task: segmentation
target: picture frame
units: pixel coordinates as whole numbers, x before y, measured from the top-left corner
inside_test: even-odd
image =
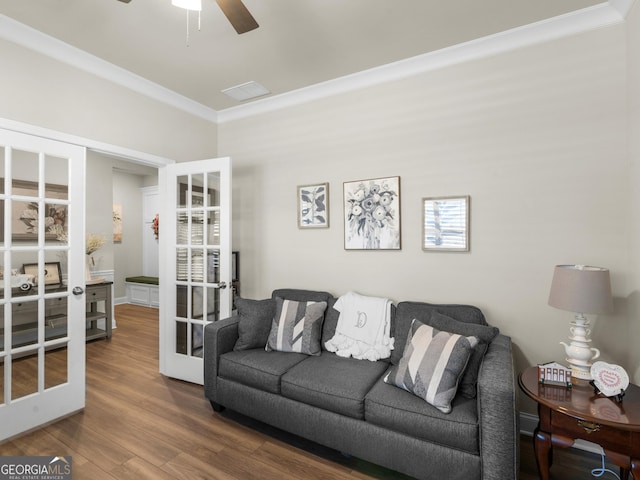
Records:
[[[343,189],[344,223],[344,249],[349,250],[401,250],[401,244],[400,176],[393,176],[373,179],[344,182]]]
[[[38,206],[37,202],[14,200],[12,204],[12,241],[37,241],[37,228]],[[68,206],[64,204],[48,203],[45,218],[47,225],[58,225],[66,227]],[[17,195],[38,198],[38,183],[33,181],[12,179],[12,195]],[[49,199],[68,200],[68,186],[48,183],[45,186],[45,196]],[[4,238],[4,209],[0,209],[0,238]],[[56,233],[45,233],[45,240],[57,240]],[[0,193],[4,193],[4,178],[0,178]]]
[[[422,199],[422,247],[424,251],[457,252],[470,252],[469,234],[470,228],[470,196],[446,196],[444,197],[426,197]]]
[[[329,183],[324,183],[305,185],[299,185],[297,188],[297,200],[298,226],[300,229],[311,228],[329,228]]]
[[[62,285],[62,274],[60,262],[46,262],[44,265],[44,280],[46,286],[58,285]],[[34,277],[34,283],[36,286],[39,278],[38,273],[38,263],[29,263],[27,264],[23,264],[23,273],[35,276]]]

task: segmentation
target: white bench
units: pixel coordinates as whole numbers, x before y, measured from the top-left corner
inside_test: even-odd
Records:
[[[127,302],[132,304],[141,305],[157,308],[159,307],[159,294],[158,277],[137,276],[135,277],[127,277],[125,280]]]

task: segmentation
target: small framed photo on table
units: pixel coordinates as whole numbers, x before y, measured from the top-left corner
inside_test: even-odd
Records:
[[[62,281],[61,267],[60,262],[48,262],[44,264],[44,282],[46,286],[59,285],[63,282]],[[37,284],[39,278],[38,271],[38,263],[23,264],[23,270],[25,274],[33,275],[35,280],[35,284]]]

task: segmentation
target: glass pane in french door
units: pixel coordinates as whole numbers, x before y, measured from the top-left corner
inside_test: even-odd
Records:
[[[176,264],[176,306],[175,327],[175,353],[191,356],[202,357],[204,324],[219,319],[219,293],[218,284],[220,280],[219,263],[220,223],[219,198],[220,178],[219,174],[197,174],[177,176],[176,196],[177,200],[175,252]]]
[[[22,355],[15,355],[12,359],[11,366],[12,376],[11,389],[12,395],[11,399],[14,401],[38,392],[38,357],[36,352],[32,351],[27,351]]]
[[[0,377],[3,381],[0,405],[8,401],[15,401],[65,383],[68,377],[67,346],[69,340],[67,324],[68,311],[67,290],[64,281],[68,275],[68,251],[69,159],[43,153],[2,146],[0,189],[0,266]],[[6,399],[5,371],[10,366],[9,395]],[[4,207],[9,203],[8,212]]]

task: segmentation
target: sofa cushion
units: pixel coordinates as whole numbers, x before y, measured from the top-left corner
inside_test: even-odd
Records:
[[[393,366],[384,378],[385,382],[404,389],[423,399],[444,413],[449,413],[451,409],[451,403],[457,391],[458,384],[475,346],[478,342],[477,338],[472,336],[467,337],[439,330],[415,320],[413,320],[407,339],[403,356],[398,366]]]
[[[324,291],[317,291],[297,289],[275,289],[272,294],[274,301],[276,297],[300,301],[327,301],[327,307],[323,324],[321,343],[322,350],[326,350],[324,343],[334,336],[339,316],[339,312],[332,307],[338,299],[334,297],[329,293]]]
[[[451,413],[445,414],[434,408],[419,398],[401,389],[387,384],[380,379],[366,396],[365,401],[365,421],[398,432],[421,439],[475,454],[479,453],[479,432],[476,400],[464,398],[458,395],[454,400]]]
[[[327,305],[327,301],[297,301],[276,297],[276,312],[273,320],[266,347],[267,350],[274,350],[284,352],[294,352],[312,355],[319,355],[321,350],[320,345],[324,315]]]
[[[275,314],[275,302],[272,298],[261,300],[256,300],[246,299],[238,297],[235,301],[237,307],[239,319],[238,324],[238,338],[233,350],[247,350],[257,348],[264,348],[267,342],[273,318]]]
[[[476,394],[476,387],[480,366],[489,344],[499,333],[498,327],[461,322],[438,312],[433,312],[427,323],[435,328],[449,332],[466,336],[475,336],[478,340],[478,344],[475,346],[461,380],[458,389],[459,393],[468,398],[475,398]]]
[[[388,366],[387,362],[372,362],[340,357],[324,350],[320,356],[307,358],[293,367],[282,377],[281,386],[281,392],[283,396],[327,410],[344,415],[359,419],[364,418],[364,399],[367,393],[380,378]]]
[[[281,389],[281,376],[298,363],[308,357],[303,354],[275,352],[268,352],[262,348],[250,350],[235,351],[220,355],[219,376],[249,386],[272,393],[279,394]]]
[[[392,323],[392,330],[395,340],[394,344],[395,348],[391,356],[391,363],[397,366],[403,354],[407,336],[411,324],[414,319],[418,319],[423,323],[427,323],[433,312],[438,312],[462,322],[477,324],[482,325],[488,325],[481,310],[474,306],[466,305],[438,304],[433,304],[421,302],[407,302],[400,302],[397,306],[394,319]]]
[[[327,301],[327,308],[325,312],[325,317],[323,325],[322,333],[321,346],[323,350],[326,350],[325,343],[328,340],[332,338],[335,334],[340,313],[333,308],[337,300],[338,299],[334,297],[330,297]]]

